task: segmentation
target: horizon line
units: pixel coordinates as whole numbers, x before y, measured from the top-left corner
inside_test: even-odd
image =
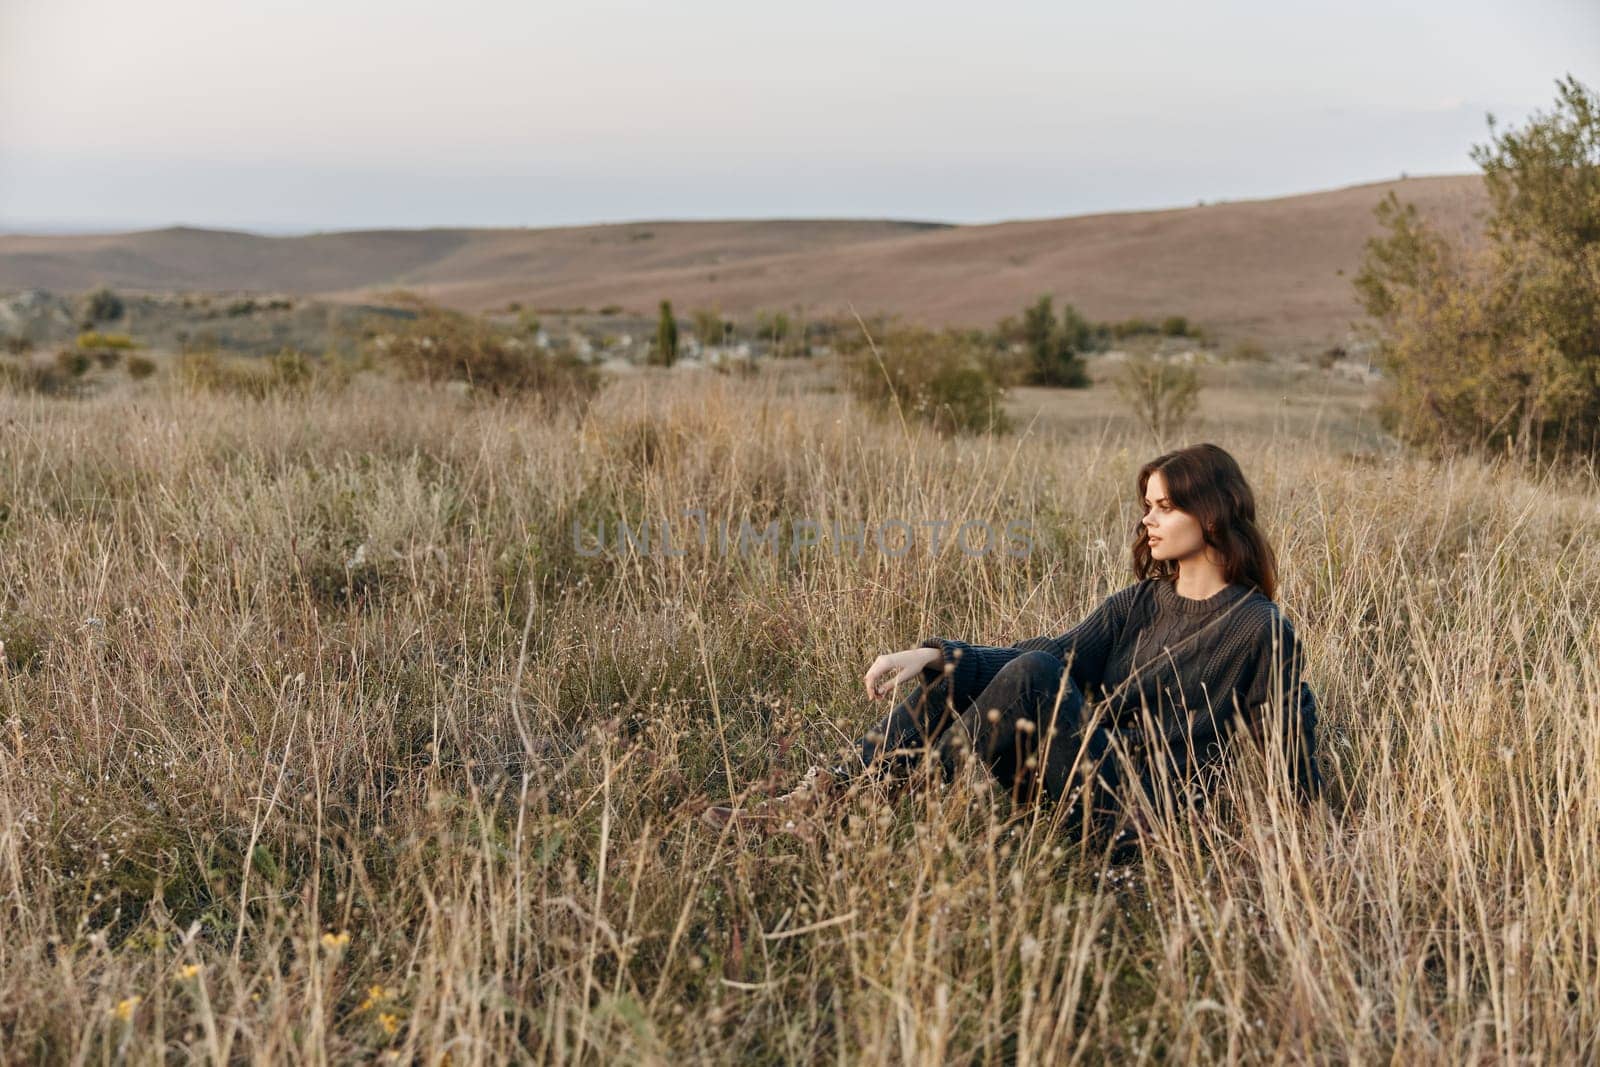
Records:
[[[201,225],[178,220],[154,226],[67,220],[36,220],[15,224],[0,218],[0,237],[116,237],[184,230],[275,239],[372,233],[517,230],[545,231],[652,225],[853,222],[948,228],[979,227],[1075,218],[1188,210],[1198,207],[1283,200],[1413,180],[1482,176],[1480,172],[1415,173],[1404,171],[1394,176],[1281,194],[1233,198],[1200,198],[1190,203],[1046,215],[1019,216],[964,222],[871,215],[807,215],[642,217],[541,225],[486,224],[474,225],[437,224],[340,227],[310,226],[277,227],[258,225]],[[17,225],[33,229],[12,228]]]

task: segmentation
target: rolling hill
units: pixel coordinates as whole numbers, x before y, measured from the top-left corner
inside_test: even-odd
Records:
[[[284,292],[341,301],[366,300],[385,289],[405,288],[467,310],[501,309],[513,300],[537,308],[618,306],[647,313],[664,297],[681,310],[704,306],[735,316],[766,308],[802,309],[807,314],[886,311],[933,325],[989,325],[1041,293],[1052,292],[1096,320],[1183,314],[1224,339],[1250,337],[1278,347],[1304,348],[1340,340],[1359,313],[1349,281],[1360,262],[1363,241],[1376,230],[1372,207],[1392,189],[1449,233],[1471,235],[1486,200],[1479,177],[1462,174],[1366,184],[1311,194],[1181,208],[958,226],[924,222],[827,220],[654,222],[542,229],[448,229],[357,231],[282,237],[184,227],[103,235],[0,235],[0,288],[84,289],[103,284],[126,289]]]

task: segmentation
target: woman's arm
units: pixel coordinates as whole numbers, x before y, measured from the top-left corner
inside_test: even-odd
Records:
[[[923,672],[923,680],[931,685],[947,668],[952,677],[952,696],[957,708],[964,708],[984,689],[1006,663],[1025,652],[1039,650],[1049,652],[1068,665],[1070,675],[1082,691],[1102,684],[1107,659],[1114,644],[1121,634],[1140,583],[1135,583],[1109,596],[1079,624],[1062,635],[1031,638],[1009,646],[975,645],[956,639],[934,637],[922,641],[919,647],[942,649],[942,658],[931,662]]]
[[[1279,615],[1272,632],[1263,637],[1263,647],[1257,658],[1257,667],[1246,691],[1244,704],[1249,733],[1260,743],[1263,739],[1269,718],[1277,718],[1281,725],[1291,783],[1303,801],[1321,795],[1323,784],[1316,758],[1317,700],[1306,678],[1306,658],[1303,646],[1289,620]]]

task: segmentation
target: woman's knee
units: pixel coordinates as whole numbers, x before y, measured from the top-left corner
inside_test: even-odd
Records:
[[[1037,685],[1058,681],[1065,670],[1065,665],[1060,659],[1043,650],[1032,650],[1020,654],[1004,664],[993,680],[997,683],[1003,681],[1013,684]]]

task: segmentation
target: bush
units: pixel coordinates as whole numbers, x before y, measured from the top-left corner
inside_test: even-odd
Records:
[[[79,349],[90,350],[129,350],[139,346],[128,334],[112,333],[103,333],[95,331],[84,331],[79,333],[76,339],[76,345]]]
[[[13,355],[25,355],[32,352],[34,348],[33,340],[25,335],[6,335],[0,345],[6,353]]]
[[[1265,347],[1254,339],[1247,338],[1237,342],[1227,351],[1226,358],[1232,361],[1247,362],[1263,362],[1268,360],[1269,355]]]
[[[419,301],[415,318],[399,324],[397,331],[376,336],[373,343],[379,357],[385,359],[407,379],[430,382],[466,381],[473,388],[494,395],[532,395],[554,403],[585,406],[601,386],[600,372],[569,352],[543,352],[501,332],[479,319]]]
[[[695,335],[703,345],[722,345],[732,332],[732,324],[724,320],[719,312],[711,309],[696,309],[690,313]]]
[[[97,322],[112,321],[121,318],[125,311],[124,301],[110,288],[101,288],[88,293],[84,299],[81,321],[85,329],[92,328]]]
[[[157,369],[156,363],[148,357],[133,355],[127,358],[126,369],[130,378],[134,380],[143,380],[153,375]]]
[[[875,345],[866,337],[845,341],[840,348],[846,386],[861,400],[880,412],[897,411],[902,418],[923,420],[940,433],[979,432],[1004,432],[1011,424],[1001,406],[1004,391],[986,366],[984,350],[963,333],[951,330],[939,332],[913,327],[893,328]]]
[[[91,357],[86,353],[70,349],[63,349],[57,353],[54,361],[55,367],[61,374],[70,377],[80,377],[88,371],[92,364]]]
[[[1163,448],[1167,439],[1187,421],[1196,407],[1199,388],[1198,374],[1194,366],[1172,363],[1145,352],[1130,356],[1122,365],[1114,381],[1116,389],[1133,414],[1152,434],[1158,448]]]
[[[1166,317],[1162,322],[1160,331],[1164,336],[1175,337],[1191,337],[1191,329],[1186,316],[1175,316]]]
[[[1483,171],[1490,203],[1484,247],[1473,249],[1436,231],[1391,192],[1375,209],[1382,232],[1368,241],[1363,266],[1353,282],[1379,336],[1378,360],[1388,382],[1381,410],[1386,427],[1405,441],[1437,450],[1472,449],[1503,450],[1524,457],[1600,454],[1600,98],[1570,77],[1560,83],[1555,111],[1534,116],[1526,127],[1494,137],[1471,151]]]

